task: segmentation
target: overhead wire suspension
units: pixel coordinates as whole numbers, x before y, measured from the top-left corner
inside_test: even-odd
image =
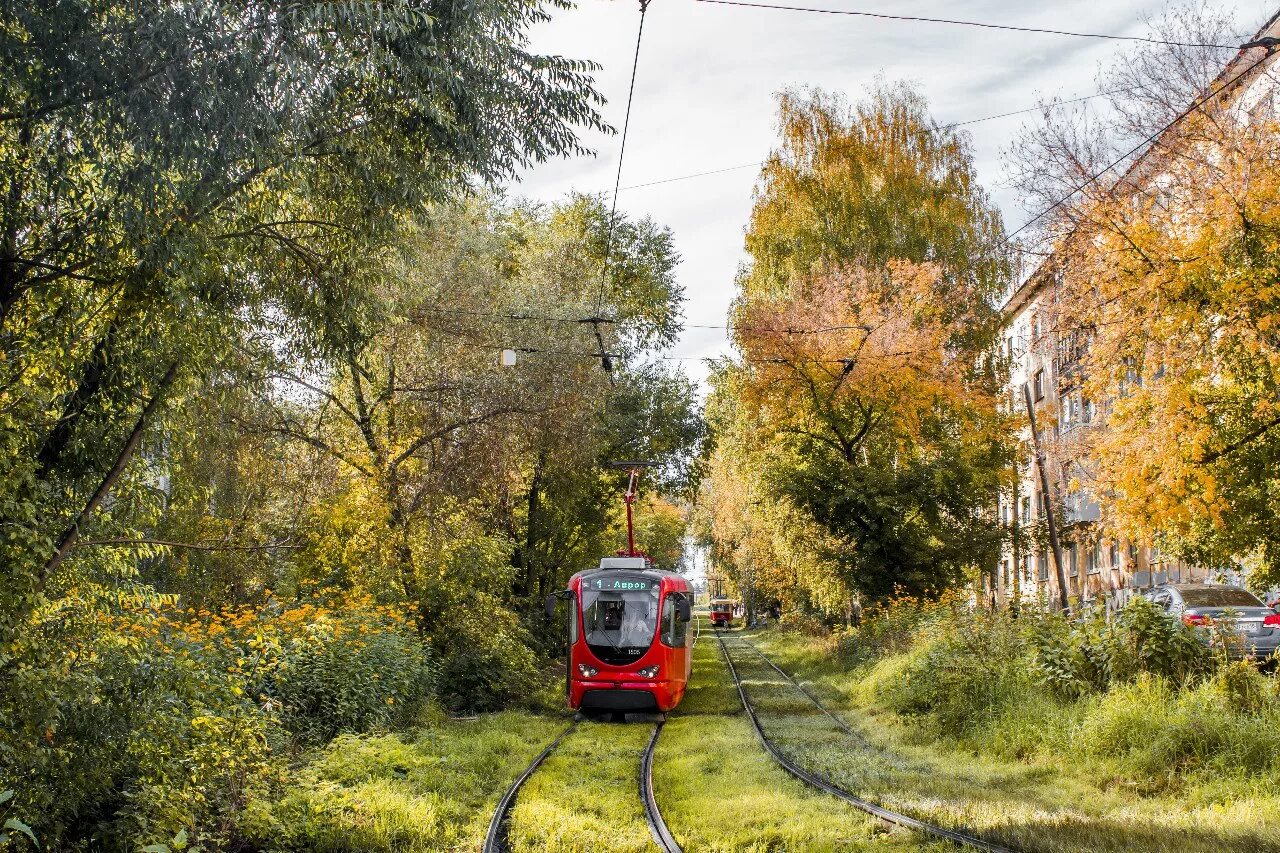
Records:
[[[606,243],[595,312],[593,316],[580,320],[591,325],[600,349],[601,364],[613,383],[612,360],[606,349],[600,325],[614,321],[603,317],[603,312],[616,224],[617,203],[625,154],[638,68],[638,64],[647,8],[651,0],[639,0],[640,17],[635,46],[632,69],[619,152],[611,209],[607,225]]]

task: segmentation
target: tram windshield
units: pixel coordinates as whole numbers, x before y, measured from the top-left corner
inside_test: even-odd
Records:
[[[624,665],[641,657],[653,642],[658,624],[659,580],[650,578],[611,573],[585,579],[582,586],[582,622],[586,642],[592,653],[607,664]]]

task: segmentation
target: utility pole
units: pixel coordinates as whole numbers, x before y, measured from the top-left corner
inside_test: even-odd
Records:
[[[1028,383],[1024,382],[1022,391],[1029,419],[1039,478],[1043,509],[1047,524],[1051,549],[1058,583],[1060,608],[1064,613],[1070,610],[1066,577],[1063,566],[1056,522],[1050,495],[1044,454],[1041,446],[1034,408]]]
[[[1020,477],[1017,470],[1017,462],[1015,462],[1015,474],[1011,491],[1012,503],[1012,542],[1011,555],[1012,559],[1011,576],[1011,596],[1010,603],[1015,613],[1019,611],[1021,594],[1020,577],[1022,553],[1021,532],[1021,518],[1020,511],[1022,497],[1020,493]]]

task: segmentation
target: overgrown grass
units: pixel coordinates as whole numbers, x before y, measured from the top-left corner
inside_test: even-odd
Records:
[[[924,849],[913,835],[885,836],[866,815],[827,795],[813,791],[778,767],[760,746],[744,714],[713,636],[705,636],[695,648],[693,681],[683,703],[665,727],[655,756],[654,785],[659,807],[670,828],[686,850],[755,853],[766,851],[843,851],[856,850],[899,851]]]
[[[916,612],[903,625],[873,625],[864,638],[809,637],[776,631],[759,634],[752,640],[845,716],[877,748],[870,750],[838,732],[775,674],[743,652],[740,672],[788,749],[803,763],[867,797],[944,824],[968,826],[1026,850],[1179,850],[1280,850],[1280,800],[1274,782],[1280,763],[1280,715],[1273,682],[1242,665],[1226,665],[1205,676],[1186,664],[1185,649],[1166,674],[1152,674],[1160,662],[1142,661],[1128,635],[1096,633],[1093,650],[1111,642],[1114,658],[1085,652],[1084,666],[1115,659],[1137,665],[1100,667],[1075,697],[1045,679],[1027,633],[1032,623],[953,614],[941,607],[924,619]]]
[[[402,851],[408,853],[478,848],[497,801],[510,782],[565,725],[565,720],[510,711],[469,720],[438,719],[404,733],[372,736],[342,735],[317,754],[292,777],[281,800],[251,802],[241,823],[247,840],[267,850],[314,851]]]

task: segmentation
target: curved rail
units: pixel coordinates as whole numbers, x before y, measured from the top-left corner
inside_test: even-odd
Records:
[[[509,815],[521,787],[551,753],[578,725],[576,719],[548,745],[513,782],[498,803],[488,829],[482,849],[484,853],[505,853],[509,849],[508,840],[508,823]]]
[[[908,765],[901,758],[874,744],[862,733],[853,729],[844,718],[828,709],[817,697],[792,676],[780,667],[762,651],[747,639],[739,637],[734,640],[743,643],[769,666],[791,684],[825,715],[829,718],[847,735],[858,742],[866,749],[878,754],[897,769],[905,769]]]
[[[672,834],[662,818],[654,795],[652,779],[652,769],[653,753],[664,724],[661,720],[656,725],[641,760],[640,793],[645,809],[645,815],[651,832],[659,847],[666,853],[683,853],[682,849]]]
[[[745,711],[761,743],[774,760],[790,773],[811,786],[824,791],[891,825],[910,829],[963,846],[994,853],[1018,853],[1012,849],[995,844],[962,832],[942,828],[862,799],[835,785],[818,775],[805,770],[787,758],[769,738],[748,698],[731,656],[722,636],[717,631],[717,639]]]

